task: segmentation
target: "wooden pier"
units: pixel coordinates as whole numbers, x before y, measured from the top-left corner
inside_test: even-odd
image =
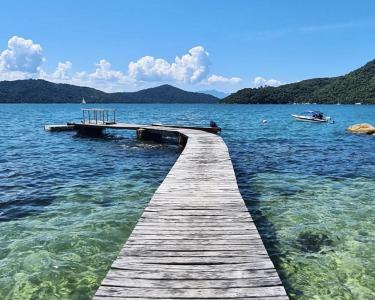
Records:
[[[94,299],[252,299],[274,300],[289,299],[239,192],[233,168],[227,147],[220,136],[200,130],[158,126],[139,126],[138,130],[157,133],[175,133],[185,140],[185,148],[163,182],[157,190],[121,251],[95,294]]]
[[[81,134],[90,135],[101,135],[105,129],[118,129],[135,130],[139,139],[162,141],[163,136],[175,135],[179,145],[184,146],[183,151],[161,185],[156,191],[128,239],[95,294],[94,299],[220,299],[247,299],[280,300],[288,299],[286,292],[262,242],[261,238],[240,194],[228,150],[222,138],[214,133],[222,130],[212,121],[210,127],[178,126],[157,124],[147,125],[116,123],[115,110],[84,109],[82,122],[71,122],[66,125],[46,125],[45,129],[51,131],[74,130]]]

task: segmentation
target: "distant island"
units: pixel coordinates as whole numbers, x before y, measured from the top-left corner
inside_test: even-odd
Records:
[[[213,90],[201,92],[192,92],[183,90],[167,84],[134,92],[126,92],[108,93],[92,88],[59,83],[54,83],[39,79],[31,79],[0,82],[0,103],[80,103],[84,97],[87,103],[198,103],[249,104],[288,104],[292,103],[347,104],[361,103],[366,104],[375,104],[375,59],[360,68],[342,76],[327,78],[320,78],[310,79],[277,87],[244,88],[227,96],[223,93]]]
[[[0,103],[81,103],[83,97],[87,103],[217,103],[219,98],[203,93],[186,91],[169,85],[163,85],[153,88],[144,89],[136,92],[127,92],[107,93],[93,88],[77,86],[68,84],[54,83],[43,80],[26,79],[28,80],[0,81]]]
[[[217,98],[222,99],[228,96],[230,94],[228,93],[222,92],[217,90],[211,89],[213,90],[207,90],[197,91],[200,93],[208,94],[216,97]]]
[[[362,67],[343,76],[328,78],[320,78],[305,80],[298,82],[284,85],[277,87],[272,87],[248,88],[242,89],[222,99],[220,103],[258,104],[277,104],[300,103],[308,103],[333,104],[337,103],[348,104],[360,103],[367,104],[375,104],[375,60],[372,60]]]

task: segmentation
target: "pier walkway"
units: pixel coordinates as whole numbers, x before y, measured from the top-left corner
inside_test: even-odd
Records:
[[[187,139],[185,148],[163,182],[157,190],[121,251],[95,294],[94,299],[262,299],[276,300],[289,299],[239,192],[233,168],[227,147],[220,136],[200,130],[157,126],[143,127],[143,130],[150,130],[177,133]]]

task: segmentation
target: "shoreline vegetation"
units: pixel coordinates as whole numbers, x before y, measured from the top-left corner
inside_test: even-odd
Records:
[[[238,91],[221,100],[220,103],[253,104],[375,104],[375,59],[365,65],[345,75],[336,77],[326,78],[319,78],[304,80],[299,82],[283,85],[276,87],[245,88]]]
[[[345,75],[336,77],[310,79],[275,87],[267,86],[256,88],[244,88],[221,99],[208,93],[202,92],[192,92],[183,90],[167,84],[132,92],[124,92],[108,93],[92,88],[60,83],[54,83],[40,79],[32,79],[9,81],[0,81],[0,103],[81,103],[84,97],[88,103],[191,103],[228,104],[375,104],[375,59],[365,65]]]
[[[145,89],[135,92],[126,92],[108,93],[92,88],[59,83],[53,83],[45,80],[37,79],[29,79],[25,80],[5,81],[0,82],[0,103],[81,103],[83,98],[88,104],[97,103],[217,103],[220,99],[211,95],[203,93],[186,91],[167,84],[152,88]]]

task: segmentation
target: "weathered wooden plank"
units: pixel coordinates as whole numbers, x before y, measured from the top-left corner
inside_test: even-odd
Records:
[[[129,247],[120,252],[120,256],[129,256],[152,257],[172,257],[176,256],[187,257],[208,257],[206,256],[213,257],[246,257],[260,255],[267,255],[266,249],[241,250],[232,250],[200,251],[190,250],[178,251],[148,250],[133,249]]]
[[[166,278],[160,279],[144,279],[132,278],[110,274],[106,277],[102,283],[102,285],[111,286],[131,288],[140,288],[185,289],[189,289],[192,287],[202,289],[209,287],[210,288],[218,288],[222,289],[231,288],[240,288],[261,287],[273,285],[281,285],[281,282],[278,276],[270,276],[258,278],[245,278],[223,279],[173,279]]]
[[[195,222],[193,223],[188,220],[184,220],[176,224],[175,220],[163,219],[162,218],[159,220],[155,219],[145,220],[140,220],[139,225],[135,225],[137,226],[141,226],[145,225],[152,224],[157,227],[160,226],[161,228],[176,225],[183,230],[184,228],[186,229],[190,228],[193,229],[193,230],[197,229],[201,229],[208,228],[207,231],[208,230],[212,227],[220,228],[220,225],[224,223],[223,222],[215,220],[211,222],[208,221],[210,220]],[[247,228],[245,227],[249,227],[249,229],[256,228],[254,224],[251,222],[244,221],[246,222],[236,222],[236,226]],[[220,230],[215,230],[218,231]],[[190,223],[190,227],[189,226]]]
[[[140,251],[194,251],[198,252],[209,251],[265,251],[264,246],[260,243],[255,243],[250,245],[245,245],[241,244],[237,245],[229,244],[213,245],[211,244],[205,245],[189,244],[191,245],[184,244],[180,245],[180,244],[147,244],[147,246],[143,245],[131,244],[127,244],[127,247],[125,247],[120,251],[124,251],[128,249]]]
[[[146,270],[134,270],[112,269],[110,276],[115,276],[125,278],[152,279],[158,279],[162,280],[167,279],[177,279],[175,280],[194,279],[198,280],[201,279],[222,279],[233,280],[237,279],[258,278],[277,277],[278,275],[274,269],[238,270],[214,271],[203,271],[181,270],[174,270],[173,272],[166,270],[162,269]]]
[[[238,206],[232,203],[226,204],[213,203],[211,206],[208,202],[206,208],[202,204],[202,199],[195,201],[189,201],[189,205],[188,207],[184,204],[180,202],[172,201],[161,201],[157,202],[153,201],[146,209],[147,211],[158,212],[164,212],[166,205],[169,210],[184,211],[191,211],[193,210],[198,211],[202,210],[207,211],[221,211],[219,212],[228,211],[237,211],[239,210]],[[247,208],[244,212],[248,213]]]
[[[194,265],[184,264],[162,264],[152,263],[148,264],[142,263],[141,259],[136,262],[127,260],[126,262],[120,258],[116,259],[112,265],[111,269],[136,270],[148,270],[152,271],[159,270],[164,270],[169,272],[186,271],[192,272],[193,271],[205,272],[209,271],[224,272],[236,270],[263,270],[274,269],[273,263],[269,260],[259,261],[261,260],[255,260],[250,262],[233,264],[235,263],[227,264],[198,264]]]
[[[259,254],[259,255],[248,256],[244,257],[190,257],[186,256],[154,257],[136,257],[124,255],[117,258],[116,262],[121,263],[135,263],[138,261],[142,261],[143,264],[188,264],[195,265],[202,264],[200,265],[219,264],[230,264],[245,263],[249,263],[255,260],[260,261],[266,261],[270,258],[268,256]]]
[[[187,223],[183,224],[179,223],[172,227],[167,224],[163,225],[163,223],[139,222],[134,230],[156,230],[155,226],[162,231],[163,230],[173,231],[184,230],[196,231],[199,230],[212,232],[210,231],[245,231],[243,232],[252,231],[257,231],[257,229],[254,224],[255,223],[251,223],[245,222],[250,225],[247,227],[237,225],[239,224],[230,225],[232,224],[225,225],[218,227],[209,223],[204,226],[196,226],[195,224]]]
[[[161,299],[168,298],[183,298],[215,299],[244,297],[264,297],[281,296],[284,292],[284,288],[281,286],[271,286],[247,288],[206,288],[172,289],[150,288],[131,288],[101,285],[97,292],[97,296],[105,296],[107,295],[119,297],[152,297]]]
[[[243,217],[247,219],[248,219],[248,211],[232,210],[200,210],[194,209],[174,210],[170,210],[172,209],[166,210],[156,210],[146,209],[144,213],[143,212],[143,217],[154,216],[179,216],[177,217],[184,216],[189,216],[205,217],[203,216],[212,217],[212,216],[219,217]]]
[[[136,233],[132,234],[129,240],[141,239],[142,240],[204,240],[215,240],[219,239],[231,241],[235,240],[239,240],[258,239],[258,233],[256,232],[252,234],[251,233],[245,234],[238,234],[238,235],[222,233],[214,234],[215,233],[210,234],[206,234],[198,233],[188,234],[182,232],[174,234],[167,234],[159,235],[154,233],[152,234],[146,234]]]
[[[218,216],[170,216],[164,215],[156,216],[158,215],[152,216],[148,215],[146,216],[142,216],[140,220],[140,221],[145,220],[159,220],[174,221],[177,223],[181,221],[190,222],[217,222],[223,223],[227,222],[228,223],[245,222],[249,221],[247,217],[240,217]]]
[[[225,300],[234,300],[232,299],[239,300],[250,300],[248,299],[257,300],[289,300],[288,296],[278,296],[266,297],[261,296],[257,297],[245,297],[225,298],[220,298],[218,299]],[[105,296],[95,296],[95,299],[103,300],[116,299],[138,300],[142,299],[143,300],[151,300],[162,299],[160,298],[138,297],[133,297],[123,296],[125,297],[117,296],[111,296],[107,295]],[[170,300],[183,299],[185,298],[161,298],[164,300]],[[187,298],[190,300],[202,300],[202,298]]]
[[[254,229],[241,229],[233,230],[235,229],[221,230],[208,230],[205,228],[200,230],[199,228],[193,228],[185,227],[187,228],[180,227],[177,229],[169,229],[166,227],[158,229],[160,230],[155,231],[155,228],[145,227],[147,228],[142,228],[142,226],[138,226],[135,230],[133,230],[134,235],[153,235],[157,234],[162,235],[181,235],[181,231],[186,235],[209,235],[213,236],[222,235],[245,235],[250,234],[257,235],[258,231]]]
[[[247,300],[251,299],[256,300],[289,300],[288,296],[274,296],[270,297],[246,297],[224,298],[220,298],[218,299],[225,300],[234,300],[232,299],[239,300]],[[116,296],[111,296],[107,295],[105,296],[95,296],[95,299],[100,300],[118,299],[137,300],[143,299],[144,300],[149,300],[162,299],[160,298],[139,297],[135,297],[137,298],[125,296],[124,297]],[[171,300],[182,299],[184,298],[161,298],[164,300]],[[190,300],[200,300],[203,298],[187,298]]]
[[[155,239],[135,239],[131,235],[127,242],[128,244],[143,245],[150,245],[154,244],[165,245],[173,245],[177,244],[184,245],[213,245],[211,246],[220,245],[251,245],[256,242],[258,242],[258,238],[256,236],[252,239],[237,239],[233,240],[213,239],[208,240],[206,239],[163,239],[159,238]]]
[[[184,245],[188,247],[195,245],[211,246],[212,247],[227,245],[228,246],[234,246],[238,245],[245,246],[250,246],[256,244],[262,245],[256,237],[250,241],[250,239],[242,240],[234,240],[230,241],[217,239],[218,240],[191,239],[193,240],[180,240],[172,239],[168,240],[164,239],[164,240],[159,239],[147,240],[132,239],[132,238],[128,239],[127,244],[130,245],[137,245],[147,247],[151,245],[158,245],[162,246],[173,245]]]

